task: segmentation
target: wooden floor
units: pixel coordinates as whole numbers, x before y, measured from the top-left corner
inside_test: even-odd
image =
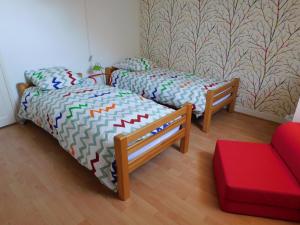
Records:
[[[218,138],[248,141],[269,142],[271,135],[277,124],[235,113],[220,112],[214,117],[211,130],[209,134],[202,133],[194,122],[192,129],[190,150],[187,154],[183,155],[171,148],[160,155],[136,171],[131,176],[131,199],[126,202],[119,201],[114,194],[102,186],[90,172],[81,166],[67,153],[60,148],[57,142],[48,134],[32,124],[23,125],[15,125],[0,129],[0,224],[32,225],[39,224],[57,225],[128,224],[132,225],[139,224],[163,225],[174,224],[203,224],[212,225],[225,224],[232,225],[245,224],[249,225],[272,224],[290,224],[283,221],[231,214],[222,212],[219,208],[215,188],[212,170],[212,158],[215,142]]]

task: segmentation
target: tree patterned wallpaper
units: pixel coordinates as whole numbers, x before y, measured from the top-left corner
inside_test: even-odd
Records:
[[[252,112],[257,112],[281,118],[294,112],[300,93],[300,0],[141,0],[141,14],[142,18],[141,29],[141,47],[143,56],[149,58],[161,66],[200,74],[204,76],[211,76],[226,79],[234,77],[241,77],[241,83],[237,106]]]

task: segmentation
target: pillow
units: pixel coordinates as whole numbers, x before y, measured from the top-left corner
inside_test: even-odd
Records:
[[[50,68],[45,68],[37,70],[25,71],[25,75],[26,79],[34,84],[34,85],[43,90],[47,90],[60,89],[66,87],[68,87],[74,85],[79,84],[81,80],[81,74],[76,74],[64,67],[48,67]]]
[[[113,66],[119,69],[123,69],[131,71],[142,71],[149,70],[153,69],[154,65],[150,60],[143,58],[126,58]]]

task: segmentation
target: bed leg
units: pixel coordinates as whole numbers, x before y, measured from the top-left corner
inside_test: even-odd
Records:
[[[186,109],[186,122],[184,126],[186,130],[185,135],[181,140],[180,143],[180,151],[181,153],[185,153],[188,152],[189,142],[190,132],[191,126],[192,108],[192,104],[189,103],[185,105]]]
[[[212,114],[209,110],[206,110],[204,117],[203,122],[202,130],[207,133],[209,130],[211,124]]]
[[[234,111],[236,100],[237,94],[239,86],[240,79],[239,78],[235,78],[234,80],[234,84],[233,86],[234,90],[233,94],[233,98],[232,102],[228,105],[228,112],[233,113],[231,112],[235,112]]]
[[[208,132],[210,127],[212,117],[213,111],[212,113],[213,97],[214,93],[213,90],[209,90],[207,93],[206,99],[206,103],[204,115],[203,122],[202,130],[205,132]]]
[[[231,113],[234,112],[235,105],[235,101],[233,99],[233,102],[228,105],[228,107],[227,111]]]
[[[128,199],[130,196],[130,189],[129,176],[128,163],[127,144],[127,140],[123,134],[115,136],[114,140],[115,146],[115,155],[117,170],[117,181],[118,195],[119,199],[124,201]]]

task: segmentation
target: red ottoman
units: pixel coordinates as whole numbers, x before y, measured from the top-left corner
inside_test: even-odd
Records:
[[[216,180],[217,189],[221,207],[224,211],[249,215],[261,216],[296,221],[300,221],[300,138],[300,123],[287,123],[279,127],[276,131],[273,137],[272,144],[262,144],[221,140],[217,141],[214,159],[214,169]]]

